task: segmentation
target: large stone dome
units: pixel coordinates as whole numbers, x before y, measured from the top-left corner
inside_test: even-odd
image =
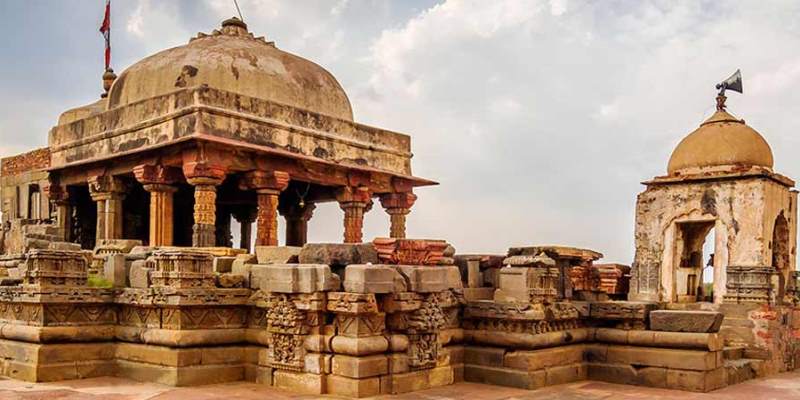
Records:
[[[698,172],[703,169],[719,167],[732,167],[737,168],[759,166],[771,169],[774,163],[773,156],[770,146],[760,134],[742,121],[723,110],[719,110],[681,141],[673,152],[668,165],[668,171],[670,175],[676,174]]]
[[[115,81],[109,92],[108,109],[169,93],[184,87],[207,85],[212,88],[269,100],[333,117],[353,121],[352,110],[347,95],[334,77],[320,66],[310,61],[278,49],[261,38],[254,38],[242,21],[234,18],[223,22],[222,28],[208,35],[200,34],[186,45],[166,50],[141,60],[124,71]]]

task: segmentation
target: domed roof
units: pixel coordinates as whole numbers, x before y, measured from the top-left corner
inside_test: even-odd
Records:
[[[277,102],[329,116],[352,121],[352,109],[346,93],[331,74],[315,63],[278,49],[261,38],[254,38],[242,21],[233,18],[223,22],[222,28],[208,35],[200,34],[186,45],[168,49],[137,62],[122,73],[110,89],[108,109],[169,93],[184,87],[207,85],[212,88]]]
[[[772,151],[765,139],[755,130],[722,109],[720,109],[680,142],[673,152],[668,165],[668,173],[672,175],[677,173],[704,168],[728,166],[745,167],[759,166],[772,169],[774,163]]]

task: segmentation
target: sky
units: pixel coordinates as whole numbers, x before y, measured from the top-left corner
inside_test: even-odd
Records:
[[[348,94],[357,121],[412,136],[413,174],[440,182],[441,186],[417,189],[419,199],[408,219],[408,237],[447,239],[461,253],[504,253],[509,246],[555,244],[590,248],[604,253],[608,262],[631,263],[634,251],[633,233],[636,195],[644,189],[640,182],[666,173],[667,161],[676,144],[714,111],[715,85],[739,68],[743,72],[745,94],[729,94],[729,110],[760,132],[772,146],[777,172],[799,178],[800,91],[800,1],[528,0],[238,0],[251,32],[265,36],[280,48],[316,62],[335,75]],[[62,111],[95,101],[101,92],[103,42],[99,30],[104,0],[0,0],[0,105],[0,158],[47,144],[47,133]],[[139,59],[166,48],[182,45],[199,32],[210,32],[236,13],[232,0],[116,0],[112,2],[113,66],[118,73]],[[309,227],[312,242],[341,241],[341,212],[335,204],[320,205]],[[365,219],[365,239],[388,234],[388,217],[377,204]]]

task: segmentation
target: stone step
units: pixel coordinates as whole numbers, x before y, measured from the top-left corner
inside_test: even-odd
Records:
[[[726,369],[727,381],[729,386],[749,380],[754,379],[758,376],[757,372],[760,366],[763,361],[761,360],[740,358],[742,359],[730,360],[725,360],[724,365]]]
[[[738,360],[744,358],[744,354],[745,346],[727,346],[723,348],[723,355],[725,360]]]

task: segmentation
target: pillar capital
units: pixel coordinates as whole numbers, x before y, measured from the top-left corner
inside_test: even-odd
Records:
[[[90,176],[87,180],[91,196],[96,201],[123,197],[127,190],[126,185],[121,180],[110,175],[98,175],[94,176]]]
[[[313,217],[313,213],[316,208],[316,205],[312,203],[305,203],[302,207],[298,204],[292,204],[287,206],[281,205],[278,210],[281,216],[285,217],[287,220],[291,220],[308,221]]]
[[[410,212],[411,208],[417,199],[416,195],[410,192],[398,192],[381,195],[380,200],[383,207],[390,216],[390,237],[400,239],[406,238],[406,217]]]
[[[410,209],[415,204],[417,197],[413,192],[400,192],[398,193],[390,193],[381,195],[380,198],[381,205],[389,212],[393,209]]]
[[[138,182],[145,186],[145,189],[149,191],[147,186],[156,189],[174,184],[181,179],[181,172],[178,168],[167,167],[160,165],[139,165],[133,168],[133,172]]]
[[[224,166],[203,161],[193,162],[184,162],[182,169],[188,183],[194,186],[216,186],[221,184],[224,180],[228,171]]]
[[[346,204],[353,203],[372,204],[372,192],[368,187],[362,186],[355,187],[351,186],[346,186],[339,189],[336,194],[336,199],[343,208]]]
[[[48,182],[42,189],[44,195],[52,202],[56,204],[61,204],[69,202],[69,194],[67,188],[57,183],[52,182]]]
[[[287,188],[290,180],[290,176],[288,173],[281,171],[270,171],[256,170],[245,173],[238,184],[242,190],[255,190],[260,193],[271,194],[279,193]]]

